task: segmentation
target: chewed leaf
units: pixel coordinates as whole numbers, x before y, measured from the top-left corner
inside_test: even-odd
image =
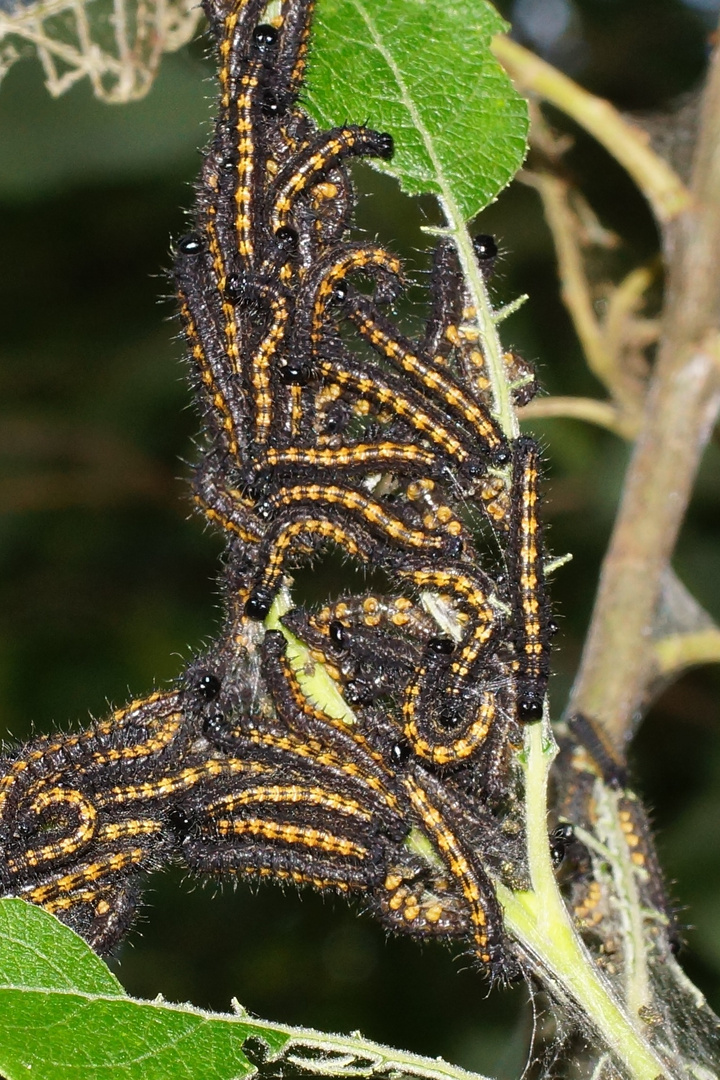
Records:
[[[490,203],[512,178],[525,157],[528,122],[527,107],[490,51],[490,38],[508,28],[491,5],[479,0],[346,0],[320,0],[309,68],[308,110],[322,127],[349,121],[391,132],[395,141],[394,158],[377,166],[397,177],[408,194],[436,194],[455,217],[467,221]]]

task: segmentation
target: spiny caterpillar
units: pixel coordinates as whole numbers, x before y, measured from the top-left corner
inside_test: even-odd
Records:
[[[362,896],[366,908],[392,931],[464,941],[492,978],[516,972],[492,879],[520,888],[527,884],[521,829],[513,827],[519,785],[512,754],[522,741],[522,721],[540,719],[548,676],[550,628],[538,507],[539,453],[531,438],[508,441],[492,412],[482,353],[465,323],[468,300],[453,243],[442,239],[434,253],[428,326],[416,342],[402,333],[386,312],[405,286],[401,260],[381,246],[348,239],[355,200],[347,163],[354,157],[391,158],[393,136],[354,123],[320,132],[299,106],[310,36],[313,0],[283,0],[278,17],[264,23],[264,0],[206,1],[206,13],[218,47],[220,96],[215,128],[198,183],[190,231],[173,246],[175,289],[205,431],[193,489],[199,510],[226,535],[224,631],[205,655],[191,663],[173,691],[137,700],[81,734],[38,739],[0,762],[0,890],[45,906],[76,928],[100,951],[110,951],[129,927],[146,871],[177,862],[196,873],[250,875]],[[312,609],[297,607],[265,628],[297,569],[329,545],[392,582],[388,596],[370,592]],[[347,705],[313,697],[295,651],[298,639]],[[535,379],[515,354],[505,356],[522,401],[532,393]],[[482,273],[490,274],[497,250],[491,237],[479,236],[474,247]],[[484,551],[482,529],[467,517],[466,506],[478,506],[492,540],[493,558]]]

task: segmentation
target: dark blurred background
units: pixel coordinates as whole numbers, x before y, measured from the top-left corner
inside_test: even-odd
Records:
[[[37,61],[16,63],[0,87],[0,194],[4,254],[0,266],[3,335],[0,350],[0,726],[7,739],[75,724],[175,676],[218,625],[216,573],[220,543],[190,512],[186,481],[198,424],[190,403],[167,278],[169,238],[181,234],[212,112],[212,68],[199,42],[167,59],[147,100],[126,106],[101,106],[83,83],[55,102],[45,92]],[[468,961],[447,950],[392,939],[343,904],[272,888],[203,888],[167,873],[154,878],[142,921],[120,953],[119,974],[130,992],[226,1009],[233,995],[260,1017],[363,1034],[503,1077],[519,1074],[531,1021],[524,987],[490,994]],[[665,692],[643,724],[632,754],[637,785],[652,807],[662,856],[686,932],[685,964],[717,1010],[720,1006],[720,740],[717,666],[691,673]],[[702,78],[718,0],[517,0],[502,6],[521,40],[626,111],[667,111]],[[627,447],[605,432],[569,420],[533,424],[547,451],[549,540],[554,553],[573,552],[573,561],[557,575],[553,592],[560,623],[552,693],[559,715],[576,667],[627,458]],[[493,283],[498,302],[529,292],[531,301],[506,326],[506,340],[536,364],[548,392],[598,395],[558,296],[553,249],[534,192],[515,184],[479,220],[481,230],[497,234],[503,253]],[[624,239],[607,271],[619,273],[654,257],[658,242],[648,210],[624,174],[590,141],[579,135],[568,165],[603,221]],[[720,473],[717,442],[706,456],[675,562],[679,575],[715,618],[720,620]],[[436,210],[403,197],[393,182],[359,167],[360,222],[423,269],[421,226]]]

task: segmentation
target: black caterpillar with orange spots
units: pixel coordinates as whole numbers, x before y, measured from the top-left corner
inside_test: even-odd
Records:
[[[418,342],[401,333],[386,309],[405,287],[401,262],[383,247],[350,239],[354,197],[348,162],[355,157],[390,158],[392,136],[353,124],[319,132],[299,105],[310,35],[313,0],[283,0],[278,18],[263,23],[264,0],[206,1],[206,11],[218,48],[220,96],[214,135],[204,160],[189,232],[174,245],[174,282],[205,434],[194,480],[195,504],[226,537],[224,630],[216,644],[190,666],[173,691],[138,700],[78,736],[59,735],[9,753],[0,763],[0,890],[53,910],[103,952],[113,949],[130,924],[146,871],[175,861],[197,875],[250,875],[356,895],[392,931],[462,941],[494,979],[516,972],[492,881],[527,886],[514,752],[522,743],[522,722],[541,719],[549,671],[550,623],[538,498],[540,455],[532,439],[508,440],[493,415],[482,353],[468,323],[468,302],[454,247],[444,239],[435,251],[428,326]],[[294,569],[309,565],[327,546],[338,548],[360,569],[378,571],[391,583],[388,595],[369,592],[265,621],[284,599]],[[529,399],[535,375],[510,352],[504,358],[517,402]],[[474,244],[482,273],[489,274],[498,250],[484,235]],[[319,698],[307,667],[321,665],[328,691]]]

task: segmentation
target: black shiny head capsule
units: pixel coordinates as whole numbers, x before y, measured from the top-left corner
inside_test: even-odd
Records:
[[[179,253],[183,255],[193,256],[198,255],[203,251],[203,245],[201,239],[197,234],[192,233],[186,235],[179,239],[176,246]]]
[[[568,849],[575,839],[574,827],[569,823],[562,823],[552,830],[550,834],[550,852],[553,865],[556,869],[561,865],[567,853]]]
[[[267,616],[273,603],[267,597],[259,593],[253,592],[248,599],[244,609],[246,616],[252,619],[260,621],[264,620]]]
[[[543,716],[543,702],[541,698],[534,695],[527,695],[519,699],[517,704],[518,712],[518,717],[521,721],[530,723],[540,721]]]
[[[404,741],[399,741],[392,746],[390,753],[391,760],[395,768],[400,768],[408,761],[411,752],[408,744]]]
[[[236,151],[232,151],[225,156],[220,162],[220,169],[226,172],[231,172],[237,167],[239,160],[239,155]]]
[[[481,476],[484,476],[486,472],[486,466],[485,462],[474,458],[470,458],[465,462],[463,467],[468,476],[474,479]]]
[[[246,280],[243,274],[231,273],[226,278],[224,292],[225,296],[230,303],[236,304],[246,297]]]
[[[254,55],[264,58],[268,56],[273,52],[278,41],[279,34],[277,29],[272,25],[263,23],[258,25],[254,30],[252,35],[253,49]]]
[[[202,731],[211,742],[216,740],[226,733],[227,725],[226,715],[221,711],[217,711],[205,717],[202,726]]]
[[[333,295],[335,299],[342,302],[347,298],[348,292],[348,284],[343,280],[338,280],[333,287]]]
[[[349,680],[344,687],[344,695],[347,701],[351,706],[360,705],[371,705],[378,695],[378,691],[372,685],[360,684],[353,680]]]
[[[290,253],[297,250],[299,242],[299,236],[297,230],[288,225],[279,227],[275,232],[275,239],[283,250]]]
[[[310,372],[308,367],[304,363],[290,360],[288,362],[279,366],[279,374],[283,382],[287,384],[303,386],[307,384],[310,378]]]
[[[380,133],[377,140],[377,155],[381,158],[385,160],[391,159],[394,153],[394,141],[392,135],[388,133]]]
[[[264,89],[261,100],[261,110],[266,117],[274,117],[278,115],[280,111],[279,103],[276,95],[271,89]]]
[[[505,446],[501,446],[493,451],[491,455],[492,463],[498,466],[504,466],[511,460],[512,454],[509,448]]]
[[[458,727],[462,723],[463,717],[462,713],[454,703],[446,703],[441,706],[434,715],[435,720],[439,726],[447,730],[451,730]]]
[[[347,645],[347,639],[346,630],[343,624],[338,620],[333,620],[328,627],[328,635],[331,646],[337,651],[345,649]]]
[[[438,655],[449,655],[453,653],[455,649],[455,642],[450,637],[439,637],[428,638],[427,647],[429,651]]]
[[[332,411],[328,411],[325,422],[324,431],[327,434],[333,434],[342,430],[347,426],[348,419],[346,406],[341,403]]]
[[[195,683],[195,688],[206,701],[211,701],[215,699],[219,696],[221,689],[221,682],[215,675],[209,672],[200,672]]]
[[[169,827],[177,839],[182,840],[188,836],[191,830],[192,826],[191,820],[185,812],[178,807],[173,807],[170,811],[167,818]]]
[[[493,236],[486,234],[479,234],[474,237],[472,242],[475,255],[479,263],[483,264],[492,263],[498,254],[498,250],[496,242]],[[485,264],[482,269],[486,269]]]

